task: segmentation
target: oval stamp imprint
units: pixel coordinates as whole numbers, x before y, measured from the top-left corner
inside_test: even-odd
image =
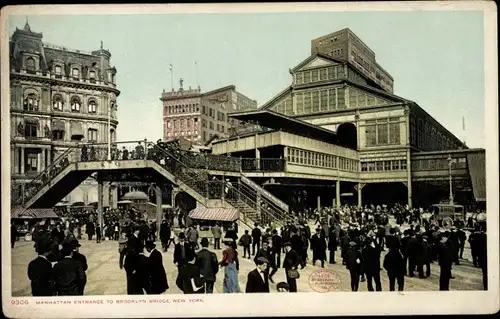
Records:
[[[313,272],[309,277],[309,284],[311,288],[317,292],[321,292],[323,293],[332,291],[340,287],[341,283],[341,279],[339,275],[336,271],[327,269],[321,269]]]

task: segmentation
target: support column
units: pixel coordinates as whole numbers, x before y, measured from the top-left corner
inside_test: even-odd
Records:
[[[339,209],[340,209],[341,204],[340,193],[340,180],[337,180],[336,183],[336,208]]]
[[[403,182],[403,183],[407,188],[408,204],[409,208],[412,208],[412,190],[411,179],[410,182]]]
[[[159,237],[159,235],[161,224],[163,218],[162,199],[162,191],[160,186],[159,185],[155,185],[156,201],[156,215],[157,233],[157,237]]]
[[[363,187],[367,184],[362,183],[358,183],[357,185],[358,201],[358,207],[361,208],[362,206],[362,191]]]
[[[256,146],[255,151],[255,159],[256,169],[259,170],[260,170],[260,151]]]
[[[179,191],[177,187],[172,187],[171,198],[171,203],[172,209],[175,208],[175,198],[177,195]]]
[[[288,147],[286,146],[284,146],[284,154],[283,156],[284,160],[283,167],[283,171],[286,172],[287,170],[287,165],[289,157],[288,156]]]
[[[257,214],[258,216],[256,217],[261,217],[261,197],[260,193],[257,193],[256,203],[257,205]]]
[[[100,227],[100,228],[102,232],[103,226],[103,181],[101,175],[98,173],[97,177],[98,185],[97,195],[98,199],[98,222],[97,222]]]
[[[47,149],[47,154],[48,152],[47,157],[47,166],[48,166],[52,163],[51,154],[51,149]]]
[[[21,164],[20,174],[23,175],[25,174],[25,158],[24,147],[21,147],[20,150],[21,150],[20,152],[21,156],[20,160]]]
[[[321,196],[317,196],[317,205],[318,213],[321,209]]]

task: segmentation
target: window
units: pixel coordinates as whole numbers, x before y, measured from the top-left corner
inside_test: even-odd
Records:
[[[361,171],[367,171],[367,163],[366,162],[362,162],[361,165]]]
[[[29,153],[26,155],[26,159],[25,170],[27,173],[30,172],[37,172],[38,160],[38,154],[34,153]]]
[[[89,74],[89,78],[91,79],[95,79],[96,77],[96,72],[94,71],[90,71]]]
[[[55,75],[58,76],[58,75],[61,76],[62,74],[62,67],[60,65],[56,65],[54,69]]]
[[[36,95],[34,94],[28,94],[28,95],[24,100],[24,106],[23,104],[24,110],[33,111],[37,111],[38,109],[38,100]]]
[[[394,161],[392,161],[392,170],[399,170],[400,168],[399,163],[400,165],[400,161],[396,160]]]
[[[391,169],[391,162],[389,161],[384,161],[384,170],[386,171],[390,171]]]
[[[96,113],[97,111],[97,104],[95,100],[90,100],[88,106],[88,112],[91,113]]]
[[[376,135],[376,125],[369,125],[367,126],[366,127],[366,146],[374,146],[377,144]]]
[[[384,169],[384,163],[381,161],[377,161],[376,164],[376,170],[379,171],[383,171]]]
[[[63,109],[63,101],[62,96],[58,95],[55,95],[53,101],[53,109],[58,111],[62,111]]]
[[[407,166],[407,164],[406,160],[401,160],[400,163],[400,169],[402,170],[406,170]]]
[[[187,128],[191,128],[191,123],[192,125],[191,119],[187,119]]]
[[[38,123],[26,122],[25,125],[25,138],[36,138],[37,136],[38,127]]]
[[[80,112],[81,103],[78,97],[73,97],[71,101],[71,111],[76,112]]]
[[[212,131],[214,128],[214,124],[211,120],[209,123],[209,127]]]
[[[87,138],[89,142],[97,142],[97,129],[88,129],[88,138]]]
[[[35,73],[36,69],[36,66],[35,59],[30,57],[26,59],[26,68],[29,74],[30,73]]]
[[[198,122],[198,118],[194,118],[194,123],[197,123]]]
[[[79,77],[79,69],[75,68],[73,68],[72,71],[72,77],[78,79]]]
[[[53,130],[52,133],[52,139],[55,140],[64,140],[64,134],[65,132],[61,130]]]
[[[387,124],[383,124],[381,125],[377,125],[377,144],[387,144],[388,142],[388,128]]]
[[[393,122],[389,124],[389,135],[390,139],[389,143],[392,144],[399,144],[400,142],[400,125],[397,121],[399,120],[396,118],[392,119],[390,119],[391,122]]]

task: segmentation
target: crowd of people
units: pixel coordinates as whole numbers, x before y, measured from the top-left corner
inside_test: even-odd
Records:
[[[405,277],[417,277],[424,279],[431,275],[430,264],[437,263],[440,269],[439,290],[449,290],[453,267],[462,261],[465,244],[469,242],[474,266],[482,269],[484,289],[487,289],[487,269],[486,224],[482,222],[473,222],[474,229],[468,236],[461,226],[443,229],[412,211],[408,214],[401,205],[395,208],[379,207],[367,207],[363,209],[344,207],[339,210],[327,207],[320,210],[297,213],[294,219],[279,228],[268,225],[258,225],[238,236],[237,222],[223,228],[218,224],[211,227],[213,244],[205,237],[201,238],[195,224],[179,227],[173,227],[171,216],[163,220],[158,231],[158,239],[162,248],[156,249],[157,231],[155,222],[146,222],[141,214],[112,210],[105,212],[102,231],[92,216],[85,218],[65,217],[65,221],[52,224],[37,223],[33,229],[34,247],[39,256],[28,265],[28,276],[31,281],[33,296],[74,295],[83,295],[86,282],[87,260],[79,251],[83,228],[89,240],[99,242],[104,238],[117,241],[120,269],[125,269],[128,294],[160,294],[170,289],[162,256],[173,245],[173,262],[178,270],[175,284],[184,294],[203,293],[213,293],[219,271],[223,271],[223,293],[254,292],[270,292],[269,284],[276,284],[273,278],[281,267],[287,280],[276,285],[277,291],[298,292],[297,280],[302,270],[309,264],[322,266],[337,263],[336,252],[340,250],[341,263],[350,273],[352,291],[358,291],[360,282],[366,282],[369,291],[382,291],[381,271],[386,270],[389,281],[388,291],[404,290]],[[246,287],[242,289],[238,280],[240,258],[253,259],[256,268],[248,273]],[[216,251],[222,248],[222,257],[220,261],[214,251],[207,249],[211,244]],[[395,218],[397,222],[391,225],[390,217]],[[398,216],[403,216],[403,222],[398,221]]]

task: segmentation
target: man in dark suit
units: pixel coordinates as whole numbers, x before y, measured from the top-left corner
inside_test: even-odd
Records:
[[[193,251],[189,250],[186,259],[187,263],[179,267],[179,272],[176,280],[176,284],[181,291],[185,294],[191,294],[204,293],[205,291],[204,278],[202,277],[200,268],[195,264],[196,260],[196,256]],[[186,244],[186,247],[191,245]]]
[[[325,237],[321,234],[322,229],[317,227],[316,231],[316,235],[315,233],[311,238],[311,246],[313,253],[313,266],[317,260],[321,260],[321,267],[324,268],[324,264],[326,259],[326,250],[327,246]]]
[[[86,280],[86,275],[80,262],[72,258],[73,246],[68,242],[63,243],[62,253],[63,259],[55,264],[52,271],[52,276],[55,286],[56,291],[58,296],[73,296],[80,295],[83,293]]]
[[[81,247],[77,239],[72,239],[69,243],[71,244],[70,245],[73,249],[72,258],[80,263],[82,267],[84,272],[86,272],[88,268],[87,261],[85,256],[79,252],[79,247]],[[86,278],[85,276],[85,281],[83,285],[81,287],[82,289],[85,287],[86,283]],[[80,293],[82,296],[85,292],[81,289]]]
[[[277,268],[275,263],[273,259],[274,253],[273,249],[270,247],[267,241],[262,242],[262,248],[258,250],[254,258],[254,262],[257,263],[257,259],[261,257],[265,258],[267,261],[267,270],[266,270],[269,276],[269,279],[273,284],[274,282],[272,278],[277,271]]]
[[[61,228],[60,224],[57,224],[55,228],[51,231],[51,236],[54,244],[55,244],[59,245],[64,239],[64,233],[61,229]]]
[[[189,255],[190,256],[194,256],[195,254],[193,249],[192,246],[186,243],[186,239],[185,235],[182,231],[179,235],[179,242],[175,246],[173,257],[173,261],[177,266],[179,268],[187,264]]]
[[[46,258],[51,252],[51,244],[49,240],[44,240],[40,239],[37,243],[37,249],[39,256],[28,264],[28,277],[31,281],[32,294],[34,297],[43,296],[54,296],[53,282],[51,281],[52,277],[52,266],[51,262]]]
[[[146,241],[146,250],[151,254],[148,258],[148,263],[151,286],[151,294],[160,294],[164,292],[169,288],[167,278],[166,272],[164,267],[161,253],[155,248],[156,246],[153,241]]]
[[[449,286],[450,280],[452,276],[451,272],[452,268],[452,264],[455,258],[452,244],[449,240],[450,232],[446,231],[441,234],[441,240],[438,245],[438,261],[440,268],[440,286],[439,291],[449,291]]]
[[[301,259],[296,251],[292,249],[292,246],[290,242],[288,242],[284,244],[285,248],[285,255],[283,265],[284,271],[285,269],[286,279],[288,284],[290,288],[290,292],[297,292],[297,287],[296,278],[293,278],[289,276],[289,270],[297,270],[297,269],[300,264]]]
[[[367,283],[368,287],[368,291],[374,291],[373,284],[374,280],[376,291],[382,291],[382,288],[380,278],[380,259],[381,249],[377,241],[375,236],[367,238],[367,244],[364,248],[362,252],[364,263],[364,271],[366,275]]]
[[[272,242],[273,256],[272,258],[278,268],[280,267],[281,263],[281,252],[283,248],[283,241],[282,237],[278,235],[278,233],[276,229],[275,228],[272,232],[273,236],[272,237]]]
[[[139,292],[138,283],[135,275],[137,272],[138,263],[139,259],[139,254],[143,252],[143,246],[142,242],[139,238],[139,228],[136,224],[133,227],[133,234],[129,238],[127,242],[125,259],[124,263],[124,267],[127,274],[127,292],[129,295],[138,294]]]
[[[166,220],[163,220],[161,225],[160,228],[160,234],[159,232],[160,239],[162,246],[162,248],[164,252],[168,250],[170,236],[171,234],[171,229],[169,225]]]
[[[200,268],[201,275],[203,276],[205,283],[205,290],[207,294],[213,293],[214,284],[216,280],[216,275],[218,272],[219,267],[218,264],[218,260],[216,254],[208,250],[209,243],[207,238],[201,238],[201,244],[202,248],[196,255],[196,260],[195,264]]]
[[[256,251],[255,252],[255,247],[257,247],[257,251],[260,250],[260,245],[262,233],[259,227],[258,228],[258,223],[255,223],[255,226],[252,232],[252,255],[255,255]]]
[[[258,257],[255,261],[257,268],[249,272],[247,279],[246,288],[246,293],[270,293],[268,274],[267,270],[268,266],[268,260],[263,257]]]

